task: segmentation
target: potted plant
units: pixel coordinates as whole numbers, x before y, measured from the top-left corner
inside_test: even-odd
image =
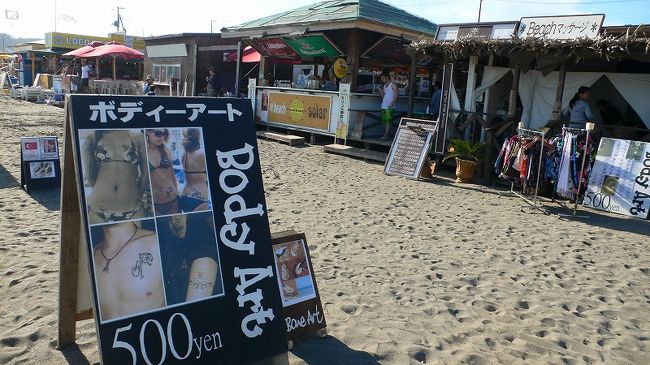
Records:
[[[485,147],[485,143],[482,142],[474,143],[460,139],[452,139],[450,142],[450,146],[449,153],[444,157],[443,162],[452,158],[455,158],[457,167],[456,170],[456,181],[464,183],[469,182],[474,177],[478,163],[480,162],[483,156],[483,151]]]

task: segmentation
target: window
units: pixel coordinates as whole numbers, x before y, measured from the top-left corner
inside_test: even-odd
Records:
[[[154,64],[153,69],[152,75],[155,81],[155,82],[168,84],[174,79],[180,80],[181,65],[177,64],[172,65],[168,65]]]

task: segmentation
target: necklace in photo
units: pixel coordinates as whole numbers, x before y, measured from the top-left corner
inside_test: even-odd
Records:
[[[137,224],[134,231],[132,235],[121,247],[113,256],[109,258],[105,255],[103,251],[103,246],[101,249],[100,247],[100,252],[105,260],[106,262],[105,267],[104,265],[103,272],[109,273],[109,266],[112,260],[119,255],[122,250],[130,243],[135,236],[138,230]]]

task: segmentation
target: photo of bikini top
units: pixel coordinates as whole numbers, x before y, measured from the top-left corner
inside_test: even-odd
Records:
[[[149,166],[150,170],[153,170],[163,168],[169,168],[172,166],[172,162],[162,148],[160,150],[161,157],[159,165],[156,167],[150,162],[149,161]]]
[[[141,159],[141,155],[139,150],[127,131],[127,135],[130,141],[130,144],[122,144],[122,151],[109,151],[104,145],[101,138],[96,144],[95,159],[98,163],[111,162],[122,162],[134,165],[138,165]]]

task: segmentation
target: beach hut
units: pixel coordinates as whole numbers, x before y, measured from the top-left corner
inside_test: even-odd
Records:
[[[460,102],[448,136],[454,134],[473,141],[484,140],[487,144],[483,175],[486,182],[492,179],[491,161],[504,136],[514,132],[519,122],[523,122],[525,127],[534,129],[549,127],[557,131],[563,122],[562,110],[580,86],[589,86],[592,90],[591,104],[597,128],[603,136],[627,139],[648,140],[650,136],[650,108],[644,98],[645,90],[650,89],[650,28],[641,26],[601,27],[604,15],[576,15],[578,16],[532,18],[538,25],[586,22],[589,26],[584,28],[587,33],[553,37],[542,33],[535,34],[528,26],[531,18],[522,18],[512,36],[491,38],[471,36],[446,39],[444,35],[447,25],[441,25],[437,39],[413,42],[412,51],[453,62],[474,77],[465,78],[466,83],[458,82]],[[598,100],[606,100],[621,112],[618,123],[603,120],[596,105]],[[487,25],[483,23],[461,24],[461,27],[477,29]]]
[[[395,122],[410,109],[406,95],[419,79],[423,92],[411,100],[423,111],[428,101],[428,87],[432,76],[425,68],[428,62],[418,65],[407,53],[406,45],[415,40],[433,40],[437,27],[435,23],[378,0],[328,0],[222,29],[222,38],[240,38],[261,55],[256,83],[249,85],[248,96],[254,100],[256,118],[260,124],[305,132],[315,135],[336,136],[365,143],[377,144],[385,146],[390,143],[378,139],[384,132],[379,122],[380,99],[376,91],[381,70],[392,70],[395,80],[401,84]]]

